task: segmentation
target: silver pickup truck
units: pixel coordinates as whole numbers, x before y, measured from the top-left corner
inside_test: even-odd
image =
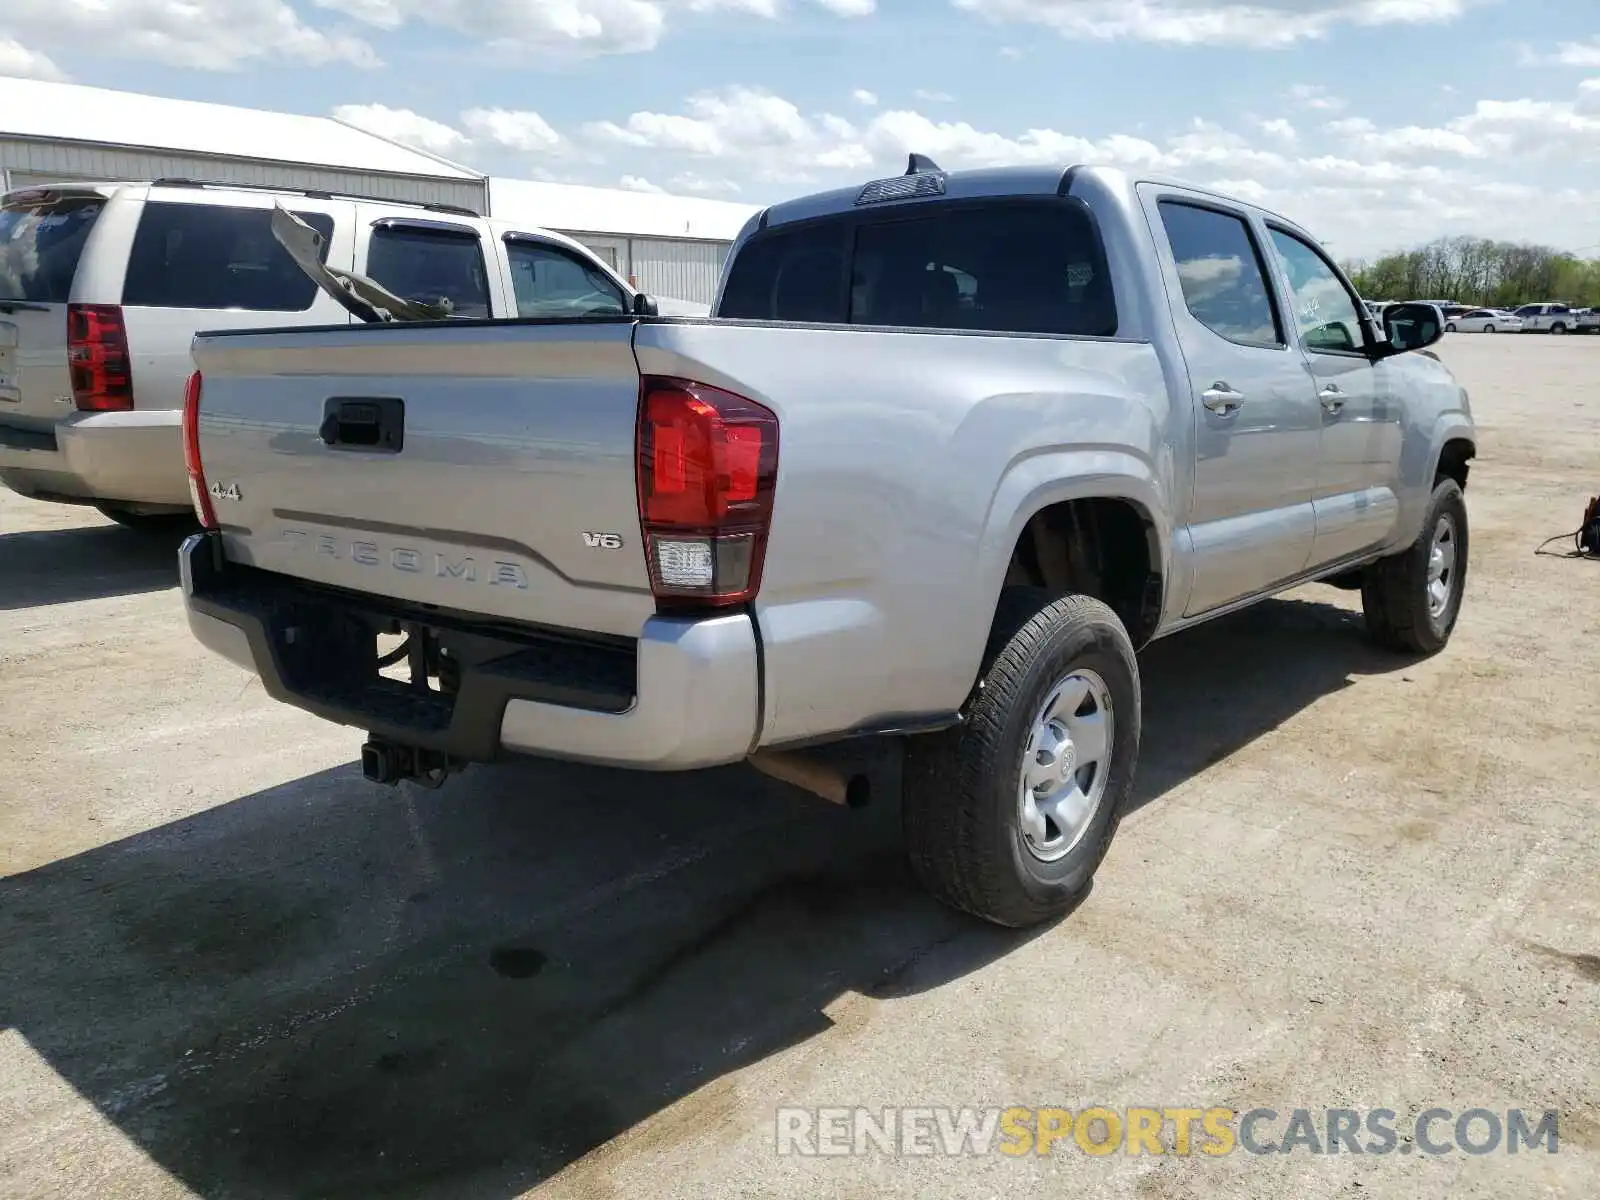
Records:
[[[860,803],[868,786],[836,744],[860,737],[903,752],[905,845],[918,876],[943,900],[1001,925],[1026,926],[1060,914],[1083,890],[1106,852],[1133,781],[1141,730],[1140,646],[1314,579],[1361,591],[1370,633],[1397,652],[1439,651],[1456,624],[1468,562],[1464,486],[1476,439],[1465,392],[1426,347],[1442,334],[1432,305],[1391,305],[1380,330],[1329,256],[1294,223],[1225,195],[1090,167],[948,173],[914,155],[906,174],[774,206],[753,219],[733,247],[712,317],[425,322],[199,335],[184,424],[192,494],[205,529],[182,547],[182,584],[193,633],[209,648],[258,674],[272,697],[369,733],[362,760],[369,779],[437,784],[462,765],[518,753],[658,772],[748,761],[839,802]]]

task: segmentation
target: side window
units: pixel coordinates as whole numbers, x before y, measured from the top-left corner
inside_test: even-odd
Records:
[[[469,230],[434,229],[403,224],[379,225],[371,233],[366,274],[399,297],[418,302],[437,303],[442,299],[450,300],[455,317],[483,318],[491,315],[487,272],[478,236]]]
[[[185,309],[297,312],[309,310],[318,294],[317,285],[303,273],[272,235],[270,209],[152,201],[145,204],[132,246],[123,289],[123,305]],[[295,215],[321,233],[324,262],[333,231],[333,218],[327,214],[299,212]]]
[[[622,314],[628,309],[619,286],[595,266],[584,263],[565,249],[531,240],[511,239],[506,244],[513,282],[518,316],[526,318],[556,318]]]
[[[1309,351],[1356,352],[1366,344],[1362,324],[1350,295],[1324,257],[1308,243],[1282,230],[1270,228],[1270,237],[1292,287],[1294,311],[1303,343]]]
[[[1173,253],[1186,306],[1196,319],[1223,338],[1244,345],[1269,347],[1285,345],[1267,283],[1264,265],[1249,227],[1241,217],[1174,201],[1161,201],[1158,206]]]

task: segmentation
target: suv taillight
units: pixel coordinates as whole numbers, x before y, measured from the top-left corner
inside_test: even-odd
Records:
[[[763,405],[715,387],[676,378],[647,376],[642,381],[637,436],[638,505],[653,593],[668,606],[726,607],[749,602],[759,589],[772,510],[778,459],[778,419]]]
[[[196,370],[186,384],[181,428],[186,469],[188,474],[190,495],[197,518],[204,529],[215,529],[218,525],[205,478],[200,455],[198,428],[199,405],[202,391],[202,374]]]
[[[130,359],[123,314],[121,306],[70,304],[68,308],[68,360],[75,407],[83,411],[126,411],[134,408]]]

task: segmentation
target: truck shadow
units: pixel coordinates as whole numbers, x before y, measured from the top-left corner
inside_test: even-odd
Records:
[[[1297,597],[1268,601],[1153,644],[1141,656],[1143,711],[1141,762],[1130,811],[1145,806],[1279,725],[1318,699],[1353,685],[1359,677],[1404,670],[1412,660],[1380,649],[1367,638],[1362,612],[1324,601]],[[1306,595],[1334,597],[1341,594],[1321,586],[1306,590]]]
[[[109,524],[0,534],[0,611],[143,593],[174,587],[178,582],[177,550],[182,540],[193,529],[176,520],[168,527],[138,531]]]
[[[827,1009],[851,992],[885,1001],[948,983],[1017,948],[1031,936],[982,926],[929,901],[909,880],[898,855],[898,806],[891,801],[858,813],[835,810],[741,767],[686,776],[638,777],[558,764],[526,763],[472,771],[440,793],[370,788],[351,764],[222,804],[189,818],[0,882],[0,1018],[135,1143],[202,1197],[514,1196],[669,1105],[685,1105],[651,1148],[733,1116],[748,1127],[772,1116],[733,1108],[718,1077],[834,1028]],[[1381,668],[1336,608],[1280,603],[1187,635],[1193,646],[1152,649],[1142,804],[1360,673]]]

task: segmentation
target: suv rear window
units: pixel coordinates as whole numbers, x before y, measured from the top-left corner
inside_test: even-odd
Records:
[[[295,312],[308,310],[319,292],[316,284],[302,272],[271,233],[271,209],[154,201],[146,203],[134,238],[123,291],[123,303],[128,306],[182,309],[273,311]],[[322,234],[324,262],[334,223],[328,214],[299,212],[294,214]]]
[[[30,200],[14,195],[12,202],[0,211],[0,299],[46,304],[67,303],[84,244],[105,202],[101,196]]]
[[[490,317],[490,302],[486,267],[478,235],[469,229],[433,228],[407,224],[381,224],[373,230],[369,246],[366,275],[403,299],[431,304],[447,298],[453,305],[453,317]]]
[[[735,257],[718,315],[730,318],[1063,335],[1113,336],[1118,319],[1100,238],[1086,209],[1074,200],[1041,198],[970,203],[938,203],[887,213],[849,213],[755,235]]]

